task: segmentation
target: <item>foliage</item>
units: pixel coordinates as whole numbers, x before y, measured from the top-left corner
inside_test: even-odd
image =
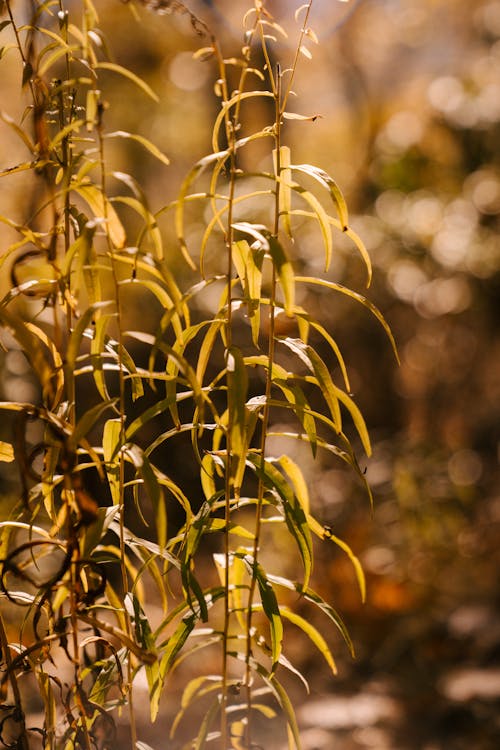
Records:
[[[299,627],[335,673],[335,661],[326,637],[296,609],[297,598],[337,627],[351,652],[353,646],[341,617],[311,586],[315,537],[338,546],[351,561],[362,598],[365,594],[364,572],[350,546],[317,518],[300,465],[289,455],[270,455],[269,437],[308,444],[312,456],[327,450],[366,482],[345,429],[345,419],[368,456],[371,444],[362,414],[353,400],[342,352],[327,328],[299,303],[301,287],[321,289],[369,309],[395,344],[383,316],[364,295],[326,277],[300,275],[296,227],[310,225],[328,271],[334,249],[333,233],[344,233],[359,252],[370,284],[371,265],[362,241],[351,228],[344,198],[336,182],[318,166],[294,163],[283,136],[287,121],[315,119],[289,110],[297,66],[317,38],[309,23],[312,0],[297,8],[298,41],[288,69],[274,62],[274,45],[285,33],[259,0],[244,15],[245,42],[238,58],[226,58],[214,33],[181,2],[143,2],[155,12],[183,12],[203,42],[195,57],[214,61],[219,108],[212,130],[212,150],[187,173],[176,200],[153,213],[141,183],[131,174],[111,168],[113,143],[125,139],[144,149],[144,157],[168,165],[168,157],[145,135],[107,128],[106,90],[115,75],[128,80],[131,101],[159,98],[148,82],[112,59],[91,0],[75,4],[55,1],[27,3],[28,22],[11,2],[5,2],[3,56],[20,56],[26,109],[19,120],[3,113],[3,122],[22,140],[28,157],[2,170],[4,181],[28,174],[29,194],[22,219],[1,215],[1,222],[17,236],[1,257],[2,270],[10,268],[11,286],[0,301],[4,346],[27,357],[36,393],[32,399],[7,399],[0,404],[13,433],[1,443],[1,459],[17,466],[20,492],[9,519],[0,523],[1,597],[10,607],[0,622],[3,712],[0,721],[1,743],[25,749],[39,736],[44,748],[113,747],[117,737],[113,715],[127,706],[131,747],[146,748],[137,733],[134,685],[145,674],[152,722],[158,717],[166,681],[183,662],[206,652],[219,654],[216,674],[198,669],[186,685],[172,734],[197,704],[205,711],[186,747],[254,747],[260,716],[275,722],[278,712],[287,727],[290,748],[300,748],[299,730],[284,678],[288,671],[304,679],[284,654],[289,624]],[[27,713],[25,682],[34,679],[43,703],[44,725],[33,727]],[[166,217],[173,225],[179,252],[189,270],[178,274],[159,224]],[[295,559],[280,563],[265,551],[285,534],[295,551]],[[128,313],[138,299],[157,312],[153,327]],[[16,641],[9,643],[9,617],[23,609]],[[185,469],[197,475],[195,493],[181,481]],[[266,151],[256,169],[253,148]],[[191,229],[204,225],[197,245]],[[336,366],[342,375],[337,383],[330,372]],[[195,302],[205,297],[207,314]]]

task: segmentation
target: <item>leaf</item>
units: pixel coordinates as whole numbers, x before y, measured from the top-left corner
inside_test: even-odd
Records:
[[[260,327],[260,301],[262,282],[262,265],[265,251],[252,248],[246,240],[241,240],[233,243],[233,249],[232,256],[244,293],[249,318],[252,330],[252,339],[255,346],[258,346],[258,339]]]
[[[291,479],[293,486],[295,495],[306,514],[309,513],[310,508],[310,504],[308,488],[300,467],[287,455],[282,455],[278,460],[279,465],[281,466]]]
[[[121,501],[121,491],[119,463],[117,456],[119,450],[121,446],[121,429],[122,431],[121,419],[108,419],[104,426],[102,442],[104,462],[112,499],[115,506],[119,505]]]
[[[208,733],[220,709],[220,700],[218,696],[211,704],[200,723],[198,734],[192,745],[193,750],[203,750],[205,747]]]
[[[55,362],[49,362],[48,355],[48,351],[34,330],[30,330],[30,326],[4,308],[0,308],[0,323],[9,328],[28,358],[33,369],[41,385],[45,396],[51,400],[53,399],[55,394],[53,380],[55,369]]]
[[[160,697],[166,678],[178,652],[181,650],[194,627],[197,619],[193,613],[184,618],[179,624],[173,634],[169,637],[167,647],[162,655],[160,660],[158,676],[150,692],[150,709],[151,721],[154,722],[158,715]]]
[[[117,249],[122,249],[126,243],[126,235],[122,224],[115,210],[109,200],[97,186],[89,184],[82,184],[72,187],[86,202],[89,206],[95,218],[105,221],[110,240]]]
[[[280,611],[281,615],[294,624],[301,628],[311,641],[318,649],[329,666],[333,674],[337,675],[337,668],[332,654],[324,638],[318,630],[307,620],[293,611],[286,607],[280,607]]]
[[[359,409],[352,399],[344,392],[335,386],[334,385],[335,393],[338,399],[349,411],[362,443],[364,449],[367,456],[371,457],[371,445],[369,436],[365,421]]]
[[[170,164],[169,160],[163,152],[153,143],[148,139],[140,135],[120,130],[108,133],[103,137],[108,138],[123,138],[135,141],[141,145],[157,159],[166,165]]]
[[[6,168],[0,171],[0,177],[8,176],[18,172],[29,170],[34,168],[37,166],[37,162],[33,161],[28,162],[24,162],[17,165],[13,167]]]
[[[289,337],[277,337],[279,341],[293,351],[306,365],[309,370],[314,374],[317,384],[320,388],[330,410],[331,416],[337,432],[340,432],[342,425],[339,405],[334,385],[327,367],[321,358],[311,346],[304,343],[301,339],[297,339]]]
[[[212,692],[221,688],[222,680],[219,675],[203,675],[192,678],[186,686],[183,692],[181,702],[181,708],[175,717],[170,732],[170,737],[174,738],[177,728],[185,714],[187,709],[193,702]]]
[[[329,345],[337,360],[344,380],[345,386],[348,391],[350,390],[350,385],[346,366],[340,349],[336,342],[326,329],[321,324],[316,321],[301,308],[295,308],[294,312],[299,321],[304,321],[307,326],[310,326],[317,330]],[[305,340],[304,336],[301,337]]]
[[[349,558],[354,568],[361,595],[362,602],[366,602],[366,581],[363,569],[359,560],[355,554],[352,551],[349,545],[341,539],[333,534],[330,529],[324,528],[323,531],[323,538],[331,540],[344,551]]]
[[[279,183],[279,212],[283,222],[285,231],[288,237],[292,239],[292,231],[290,218],[291,214],[291,198],[292,192],[290,186],[292,179],[292,174],[290,168],[291,158],[289,146],[281,146],[279,153],[279,166],[277,160],[277,152],[275,148],[273,151],[273,156],[275,172],[281,179]],[[286,112],[283,116],[286,117]]]
[[[27,148],[32,154],[36,154],[36,149],[34,144],[25,130],[19,126],[17,124],[12,117],[2,110],[0,113],[0,117],[8,126],[14,130],[14,131],[23,142]]]
[[[248,442],[246,427],[246,403],[248,388],[248,377],[244,360],[240,350],[234,346],[229,349],[226,356],[228,400],[228,421],[231,431],[230,436],[231,460],[230,472],[233,479],[236,497],[239,497],[242,477],[244,471]]]
[[[14,449],[12,444],[2,441],[0,441],[0,462],[4,462],[9,463],[15,460]]]
[[[293,705],[286,691],[279,681],[275,677],[272,681],[264,677],[263,678],[264,680],[270,687],[272,683],[273,692],[276,696],[280,705],[284,712],[289,730],[294,743],[297,750],[301,750],[302,744],[301,746],[300,734]]]
[[[141,461],[138,469],[143,481],[155,515],[156,530],[158,543],[161,551],[165,548],[167,541],[167,519],[165,499],[153,466],[144,452],[141,451]]]
[[[284,380],[275,378],[273,381],[277,387],[281,389],[287,400],[292,406],[294,412],[301,424],[308,437],[313,457],[315,457],[318,443],[315,419],[309,404],[301,387],[297,384],[292,382],[292,378]]]
[[[282,115],[284,119],[292,120],[309,121],[315,122],[314,121],[322,116],[320,114],[308,115],[304,115],[297,113],[289,112],[285,111]]]
[[[100,418],[107,409],[112,408],[117,404],[119,398],[115,398],[108,401],[101,402],[92,407],[80,417],[76,425],[69,441],[70,446],[76,448],[87,434],[98,422]]]
[[[396,344],[391,330],[384,317],[377,307],[362,295],[338,283],[329,281],[315,277],[308,277],[296,276],[295,280],[299,282],[309,283],[315,285],[323,286],[332,290],[337,291],[353,299],[363,305],[372,313],[382,326],[391,344],[395,356],[398,363],[400,362]]]
[[[288,184],[292,191],[300,195],[302,199],[310,205],[314,216],[318,221],[323,241],[325,252],[325,271],[329,268],[333,251],[332,236],[330,225],[331,217],[328,215],[320,201],[310,192],[306,190],[296,182],[287,183],[283,177],[269,176],[274,181],[278,180],[284,184]],[[295,209],[292,213],[296,213]]]
[[[112,199],[113,204],[120,203],[128,206],[137,212],[143,219],[149,236],[155,248],[157,258],[160,262],[164,257],[164,251],[161,233],[157,224],[155,216],[151,213],[144,200],[140,200],[134,197],[128,196],[114,196]],[[134,270],[137,271],[137,266],[134,262]],[[117,172],[113,173],[117,178]],[[126,262],[123,258],[120,262]]]
[[[60,129],[55,136],[50,142],[49,147],[51,150],[56,148],[65,138],[75,131],[78,132],[79,128],[84,124],[84,120],[73,120],[63,128]]]
[[[295,591],[319,608],[336,626],[342,635],[347,645],[352,656],[354,657],[354,648],[350,637],[346,627],[341,617],[331,605],[326,602],[323,598],[310,588],[305,588],[299,583],[294,582],[288,579],[274,575],[268,574],[269,580],[276,585],[282,586],[292,591]]]
[[[293,171],[299,171],[312,177],[328,190],[337,209],[342,229],[344,232],[348,227],[348,211],[344,196],[336,182],[323,170],[314,166],[306,164],[301,164],[297,165],[291,164],[289,168]]]
[[[228,114],[230,109],[235,105],[248,98],[269,97],[274,99],[274,94],[269,91],[263,91],[255,90],[257,91],[239,92],[232,97],[226,102],[223,103],[215,121],[212,134],[212,147],[214,154],[219,152],[219,134],[221,126]]]
[[[283,625],[277,599],[270,582],[262,566],[256,561],[248,557],[246,560],[250,574],[256,578],[263,609],[264,612],[269,622],[270,629],[271,643],[272,662],[271,675],[275,672],[278,666],[282,649],[283,633]]]
[[[130,70],[118,64],[105,61],[96,63],[95,68],[107,70],[118,73],[120,75],[130,80],[140,88],[155,102],[159,102],[159,97],[144,80],[135,74]]]
[[[293,317],[293,310],[295,302],[295,279],[293,269],[291,263],[287,258],[284,250],[280,242],[275,238],[271,236],[269,239],[269,250],[274,263],[283,292],[285,313],[290,317]]]
[[[42,341],[50,352],[54,365],[53,378],[55,389],[52,397],[54,406],[59,404],[59,402],[64,390],[65,380],[65,375],[63,371],[63,361],[58,350],[50,336],[43,330],[29,321],[25,326]]]
[[[103,351],[106,339],[106,333],[107,327],[111,319],[116,317],[116,313],[99,316],[95,322],[90,351],[91,355],[92,370],[95,384],[101,397],[106,400],[110,398],[107,387],[104,371],[104,362]]]
[[[281,499],[286,523],[289,530],[296,542],[299,550],[304,568],[304,586],[307,587],[311,574],[313,557],[310,531],[304,511],[296,499],[292,489],[281,473],[269,459],[263,461],[261,457],[250,454],[247,458],[255,467],[256,474],[263,480],[265,486],[272,491],[277,492]]]
[[[76,361],[80,351],[81,342],[89,324],[96,314],[96,313],[112,303],[108,301],[106,302],[98,302],[86,308],[78,320],[76,326],[71,332],[68,343],[66,353],[66,358],[65,369],[69,374],[75,370]]]

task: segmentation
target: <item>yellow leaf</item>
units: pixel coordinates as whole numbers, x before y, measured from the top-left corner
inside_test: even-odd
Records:
[[[13,446],[9,443],[0,440],[0,462],[7,462],[9,463],[15,460]]]
[[[126,237],[124,228],[115,210],[109,200],[97,186],[89,184],[85,185],[80,185],[74,188],[77,193],[84,199],[92,211],[96,219],[101,219],[105,221],[110,238],[114,246],[118,249],[124,248],[126,242]]]

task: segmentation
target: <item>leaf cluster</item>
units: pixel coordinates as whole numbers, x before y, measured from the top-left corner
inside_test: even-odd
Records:
[[[165,167],[169,159],[144,135],[107,128],[106,75],[122,76],[140,97],[158,98],[147,82],[111,59],[95,6],[86,0],[78,8],[51,0],[35,3],[29,24],[17,19],[10,1],[2,31],[13,39],[5,49],[20,60],[26,109],[20,123],[4,113],[2,122],[19,137],[28,156],[1,171],[2,180],[27,171],[33,180],[33,206],[25,221],[0,218],[17,236],[1,257],[2,269],[10,268],[12,286],[0,301],[0,320],[6,346],[21,351],[28,360],[37,395],[32,401],[4,400],[0,407],[13,427],[12,438],[1,443],[0,458],[19,470],[19,500],[9,520],[0,521],[0,598],[24,612],[16,643],[8,643],[7,624],[1,619],[2,693],[18,747],[28,747],[33,731],[42,735],[44,748],[112,747],[116,737],[112,710],[128,704],[132,748],[146,748],[137,735],[133,695],[135,678],[144,671],[148,685],[151,722],[158,717],[166,682],[184,660],[195,661],[200,649],[220,652],[220,671],[213,675],[198,669],[185,688],[172,734],[182,725],[185,714],[199,701],[207,710],[187,748],[217,743],[222,748],[252,747],[255,712],[273,721],[279,713],[288,728],[290,747],[300,748],[299,728],[282,676],[290,673],[306,680],[284,654],[289,625],[298,627],[335,673],[335,660],[326,638],[296,606],[313,608],[338,629],[352,653],[352,642],[338,612],[312,589],[314,537],[335,543],[350,558],[362,599],[366,588],[360,563],[350,547],[316,517],[303,470],[290,455],[271,456],[268,439],[308,444],[313,459],[322,451],[349,466],[367,486],[344,427],[347,418],[368,456],[371,444],[363,417],[350,392],[347,370],[337,341],[297,300],[300,285],[325,288],[366,307],[393,338],[380,312],[361,294],[325,278],[302,277],[294,270],[296,223],[311,223],[327,271],[334,251],[334,232],[345,232],[364,260],[369,284],[372,269],[364,244],[349,226],[347,206],[337,182],[317,166],[295,163],[283,139],[287,119],[315,119],[287,111],[298,57],[311,55],[304,42],[317,40],[308,23],[312,1],[300,7],[297,51],[288,70],[271,63],[271,48],[285,32],[259,0],[244,17],[245,43],[238,58],[225,58],[214,35],[181,2],[143,3],[154,11],[180,11],[210,41],[196,56],[214,59],[219,110],[212,129],[212,151],[196,163],[182,183],[177,200],[154,213],[142,188],[131,174],[109,170],[109,143],[130,140]],[[26,717],[21,683],[32,674],[44,704],[44,725],[33,730]],[[174,274],[159,226],[160,216],[172,221],[179,251],[195,280]],[[269,570],[262,548],[282,532],[288,536],[296,556],[292,563]],[[135,294],[160,312],[153,329],[126,326],[126,312]],[[180,479],[172,457],[180,440],[195,477],[189,486]],[[256,142],[269,143],[267,165],[256,170],[245,168]],[[199,246],[190,247],[190,220],[198,211],[206,222]],[[217,304],[203,317],[195,303],[211,288],[216,290]],[[249,108],[263,114],[264,125],[253,130],[254,118],[244,119]],[[1,718],[0,742],[9,745]]]

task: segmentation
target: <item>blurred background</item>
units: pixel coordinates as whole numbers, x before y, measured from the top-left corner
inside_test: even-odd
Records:
[[[381,327],[360,307],[326,294],[304,299],[340,344],[349,368],[352,390],[365,416],[373,442],[373,457],[364,463],[374,494],[373,514],[359,484],[330,457],[306,468],[317,514],[360,555],[368,577],[368,603],[360,604],[350,564],[330,546],[317,549],[316,588],[344,615],[357,650],[355,662],[332,634],[340,675],[335,679],[302,640],[292,644],[288,656],[313,677],[309,699],[297,688],[300,721],[304,729],[304,750],[494,750],[500,746],[500,482],[499,478],[500,356],[500,0],[315,0],[310,20],[320,45],[308,44],[313,59],[302,58],[295,82],[294,112],[322,115],[313,122],[286,121],[284,132],[294,163],[307,162],[322,167],[340,184],[351,212],[351,224],[367,245],[375,269],[369,292],[364,291],[364,267],[345,238],[337,234],[330,277],[366,294],[388,318],[398,345],[402,365],[397,366]],[[106,92],[110,105],[106,127],[145,134],[169,156],[168,168],[132,149],[116,152],[116,168],[136,175],[156,211],[175,197],[182,179],[194,162],[210,151],[210,123],[217,111],[212,63],[191,58],[201,44],[184,14],[157,16],[138,7],[138,21],[127,4],[109,0],[98,4],[102,26],[117,61],[139,73],[161,95],[158,105],[138,96],[130,107],[129,84],[116,78]],[[217,33],[228,56],[238,54],[242,43],[241,19],[249,0],[192,0],[187,4]],[[30,383],[24,359],[11,352],[2,361],[1,399],[29,400]],[[275,53],[284,68],[292,62],[298,27],[292,16],[299,0],[268,0],[266,7],[288,31],[290,44],[280,41]],[[23,175],[0,184],[1,213],[23,217]],[[306,275],[321,271],[323,262],[313,240],[303,234],[295,261]],[[20,70],[2,61],[2,107],[15,117],[17,104],[10,98]],[[1,125],[0,152],[2,168],[12,163],[12,131]],[[2,464],[2,492],[6,498],[14,491],[8,465]],[[137,315],[150,314],[138,304]]]

